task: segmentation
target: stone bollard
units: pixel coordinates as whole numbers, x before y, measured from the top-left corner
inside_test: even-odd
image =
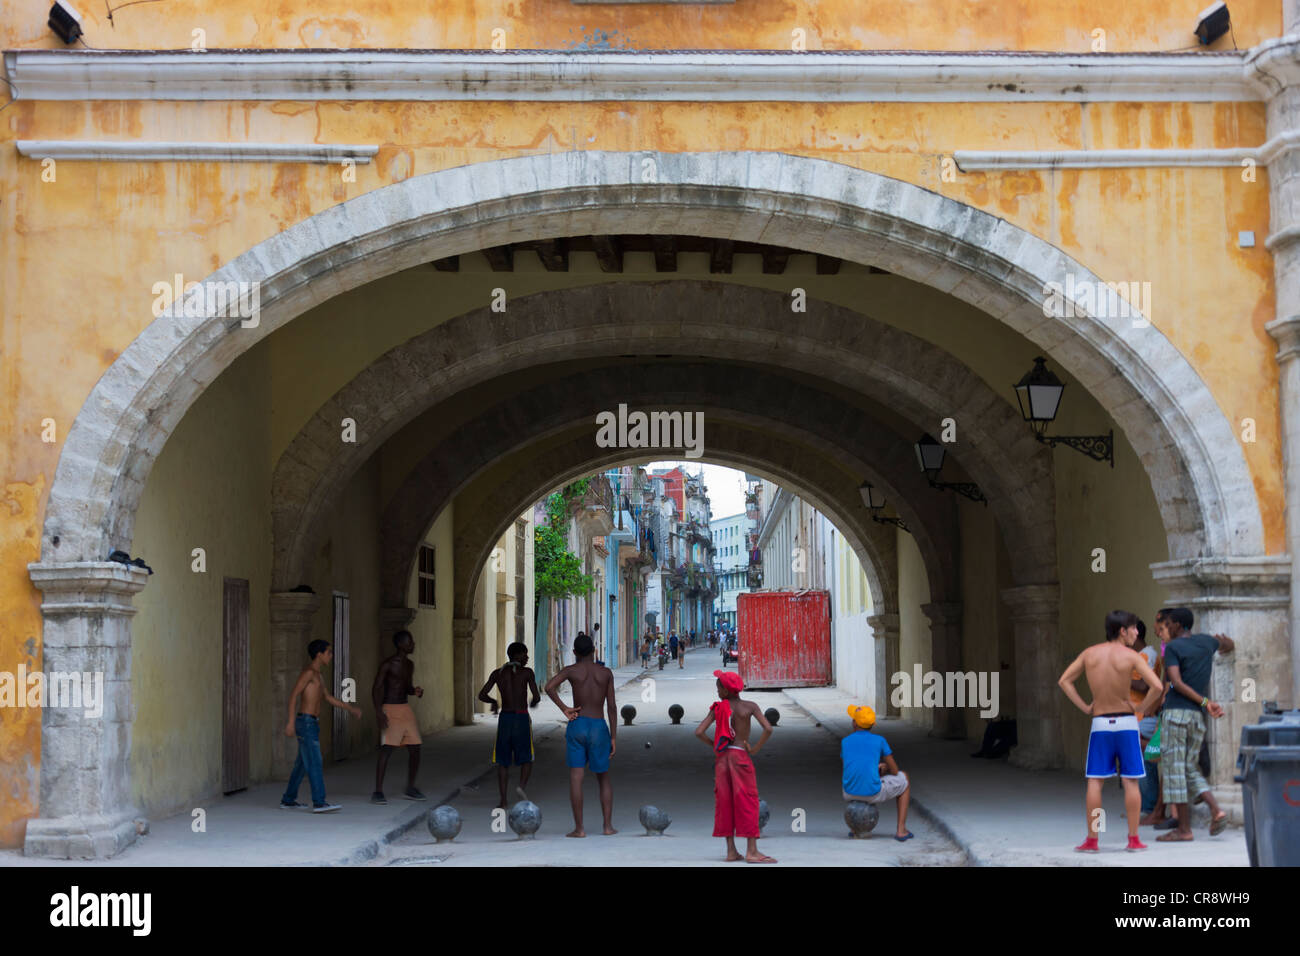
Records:
[[[635,717],[637,712],[634,706],[627,704],[621,708],[620,713],[624,721],[624,726],[631,726]]]
[[[521,839],[531,839],[540,827],[542,820],[542,814],[539,807],[530,801],[521,800],[510,808],[507,819],[510,827]]]
[[[462,828],[462,820],[458,811],[450,805],[441,805],[432,809],[428,812],[426,821],[429,831],[438,843],[454,840]]]
[[[764,716],[773,727],[778,725],[780,718],[780,712],[775,708],[769,708],[764,712]]]
[[[654,806],[647,805],[641,807],[639,811],[639,821],[645,827],[647,836],[662,836],[664,831],[671,824],[671,817],[665,812]]]
[[[859,801],[850,801],[846,807],[844,818],[850,830],[850,838],[867,838],[878,823],[879,813],[875,805]]]
[[[681,720],[684,715],[684,708],[677,704],[674,704],[669,707],[668,712],[672,722],[675,725],[680,724]]]

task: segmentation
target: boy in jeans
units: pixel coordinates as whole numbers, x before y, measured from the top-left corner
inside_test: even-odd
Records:
[[[327,803],[323,775],[323,764],[319,740],[319,722],[317,716],[322,696],[331,706],[344,708],[355,717],[361,717],[361,708],[339,701],[327,691],[321,676],[321,669],[333,662],[333,651],[328,641],[314,640],[307,649],[311,662],[300,674],[291,694],[288,709],[289,720],[284,731],[286,736],[297,737],[299,746],[297,758],[280,805],[281,809],[305,809],[304,805],[297,803],[297,796],[304,774],[309,778],[314,813],[323,813],[341,810],[340,805]],[[302,710],[297,710],[298,697],[302,698]]]

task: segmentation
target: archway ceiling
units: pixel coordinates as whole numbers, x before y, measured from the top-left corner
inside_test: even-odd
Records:
[[[819,304],[792,324],[787,297],[770,291],[705,282],[591,285],[516,299],[502,315],[485,309],[453,319],[387,353],[326,404],[288,448],[276,468],[277,578],[283,583],[300,575],[303,543],[321,509],[362,462],[426,408],[462,392],[549,362],[600,359],[624,355],[669,355],[688,341],[692,352],[718,362],[748,361],[752,365],[813,378],[865,397],[858,410],[871,400],[927,431],[960,408],[958,440],[949,452],[984,489],[1008,535],[1021,543],[1014,552],[1021,580],[1055,580],[1055,556],[1050,453],[1033,440],[1018,413],[952,356],[919,339],[845,309]],[[359,436],[355,446],[338,446],[337,423],[344,415],[356,418]],[[904,446],[910,456],[914,433],[907,434]]]

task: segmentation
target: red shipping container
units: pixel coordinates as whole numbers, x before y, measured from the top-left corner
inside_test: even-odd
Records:
[[[737,597],[738,669],[746,688],[772,688],[829,685],[832,681],[830,614],[830,594],[823,590],[741,592]]]

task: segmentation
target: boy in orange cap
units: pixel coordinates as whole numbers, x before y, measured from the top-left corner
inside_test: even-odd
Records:
[[[911,839],[914,835],[908,831],[905,824],[910,800],[910,779],[897,766],[888,743],[883,736],[870,732],[876,721],[874,710],[867,706],[848,706],[847,711],[856,729],[841,741],[841,755],[843,764],[842,793],[845,800],[876,804],[897,798],[897,825],[895,839],[901,842]]]
[[[715,750],[715,837],[725,837],[727,849],[726,861],[744,860],[750,863],[776,863],[774,859],[759,852],[756,841],[759,836],[759,801],[755,772],[750,756],[757,753],[774,731],[756,703],[739,698],[743,683],[738,673],[716,669],[718,701],[711,705],[709,713],[696,729],[696,736]],[[758,720],[763,732],[758,743],[751,747],[748,742],[751,720]],[[737,852],[735,836],[747,837],[747,852],[743,857]],[[713,722],[717,725],[713,741],[709,739],[706,730]]]

